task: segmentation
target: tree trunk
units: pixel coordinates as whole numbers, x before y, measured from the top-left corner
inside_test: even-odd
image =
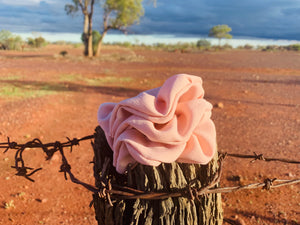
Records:
[[[104,198],[100,198],[98,194],[93,194],[94,206],[97,220],[99,225],[170,225],[221,225],[223,220],[221,198],[221,194],[211,194],[199,196],[199,200],[186,197],[170,197],[163,200],[136,199],[128,200],[114,199],[112,207]],[[124,175],[118,174],[113,166],[109,162],[107,175],[103,173],[103,168],[108,158],[112,163],[112,151],[106,141],[104,133],[100,127],[96,127],[95,140],[93,145],[95,154],[94,163],[94,174],[97,188],[101,188],[101,182],[109,177],[112,181],[112,185],[126,186],[143,191],[152,192],[170,192],[187,188],[190,184],[192,188],[198,189],[206,185],[210,182],[217,170],[217,156],[207,165],[175,163],[163,163],[159,166],[155,167],[138,164],[135,168],[131,169]]]
[[[95,54],[96,58],[97,57],[101,54],[100,53],[102,46],[103,40],[106,34],[107,34],[107,30],[105,30],[101,35],[100,39],[97,46],[97,50]]]
[[[92,15],[90,15],[89,18],[88,34],[87,46],[88,50],[88,57],[93,57],[93,42],[92,27]]]
[[[84,48],[84,55],[87,56],[88,54],[88,50],[89,52],[88,48],[89,32],[88,33],[89,25],[89,17],[86,13],[84,16],[84,22],[83,35],[82,40],[83,38]]]

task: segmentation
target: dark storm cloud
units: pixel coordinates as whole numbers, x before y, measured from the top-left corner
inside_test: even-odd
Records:
[[[156,33],[198,34],[201,35],[207,35],[211,27],[220,24],[227,24],[233,29],[232,34],[238,36],[247,36],[275,38],[300,39],[300,8],[300,1],[288,0],[268,0],[264,1],[258,0],[249,0],[245,1],[235,0],[208,0],[204,1],[190,0],[183,1],[175,0],[171,2],[166,1],[158,1],[158,5],[156,9],[149,5],[146,7],[145,16],[141,21],[141,26],[135,28],[137,32],[142,32],[150,30]]]
[[[42,32],[79,32],[82,28],[82,17],[77,17],[73,19],[71,17],[67,16],[64,10],[64,1],[53,1],[49,3],[45,1],[42,1],[36,4],[26,5],[25,6],[21,3],[16,5],[14,4],[10,5],[9,3],[3,4],[2,5],[0,1],[0,30],[3,29],[9,30],[13,32],[31,32],[35,31]]]
[[[170,33],[180,35],[207,35],[211,27],[220,24],[228,24],[232,29],[233,36],[245,36],[274,38],[293,39],[300,40],[300,1],[290,0],[225,0],[157,0],[157,7],[145,0],[145,16],[141,19],[140,24],[130,28],[130,33],[145,34],[159,33],[164,34]],[[71,3],[71,0],[29,0],[25,1],[17,0],[13,1],[9,0],[0,0],[0,29],[6,29],[15,32],[29,32],[33,31],[56,32],[75,32],[80,33],[82,30],[82,16],[79,12],[74,18],[65,14],[64,8],[65,4]],[[99,8],[95,12],[94,29],[100,29],[101,14]]]

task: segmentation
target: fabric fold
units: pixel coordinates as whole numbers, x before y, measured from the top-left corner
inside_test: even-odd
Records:
[[[202,85],[202,80],[200,77],[186,74],[179,74],[168,78],[161,87],[143,92],[132,98],[126,99],[118,103],[104,103],[99,107],[98,114],[98,121],[106,136],[108,143],[113,151],[113,164],[119,173],[124,173],[129,163],[138,162],[142,164],[156,166],[163,162],[168,163],[176,161],[187,163],[194,163],[207,164],[212,158],[216,151],[216,133],[214,124],[211,118],[212,105],[204,99],[204,91]]]

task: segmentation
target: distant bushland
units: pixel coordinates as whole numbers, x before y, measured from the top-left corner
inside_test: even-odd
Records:
[[[15,35],[9,31],[7,30],[1,30],[0,33],[0,49],[3,50],[24,50],[25,47],[31,47],[38,48],[46,46],[48,43],[44,38],[40,36],[41,37],[31,38],[27,38],[27,41],[24,41],[19,35]]]
[[[20,50],[23,48],[24,42],[20,36],[14,35],[9,31],[7,30],[1,30],[0,33],[0,49],[5,50]]]
[[[49,43],[42,37],[40,35],[39,37],[33,38],[28,38],[27,40],[27,44],[31,47],[39,48],[44,47]]]
[[[293,45],[281,46],[274,45],[260,46],[260,48],[259,49],[263,51],[300,51],[300,44],[291,44]]]
[[[143,49],[158,50],[171,52],[192,53],[196,53],[206,51],[216,51],[239,50],[245,50],[272,51],[300,51],[300,43],[293,44],[287,45],[266,45],[262,46],[246,44],[235,47],[227,43],[222,45],[212,45],[211,40],[204,39],[200,39],[192,42],[180,42],[168,44],[169,43],[160,43],[148,44],[142,43],[136,40],[132,42],[128,41],[122,42],[105,43],[104,45],[112,45],[119,46],[127,48],[136,49],[138,48]],[[42,36],[33,35],[36,37],[30,37],[25,40],[23,40],[20,36],[12,34],[10,31],[4,30],[0,30],[0,50],[22,50],[30,48],[41,48],[46,46],[50,42],[46,41]],[[69,45],[78,48],[84,45],[81,43],[75,43],[63,40],[64,41],[56,41],[50,43],[57,45]],[[93,31],[93,46],[94,54],[97,49],[97,45],[102,35],[97,31]]]
[[[290,45],[284,47],[288,50],[299,51],[300,51],[300,44],[294,44]]]

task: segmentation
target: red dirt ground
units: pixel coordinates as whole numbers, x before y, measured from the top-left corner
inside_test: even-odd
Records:
[[[215,105],[222,103],[224,107],[214,107],[213,116],[217,129],[219,151],[244,154],[263,153],[265,157],[274,157],[300,160],[300,54],[295,52],[268,52],[237,50],[216,52],[188,53],[157,51],[105,46],[101,59],[89,59],[82,57],[82,49],[69,46],[49,46],[43,49],[20,52],[0,51],[0,142],[6,142],[8,136],[11,141],[23,143],[39,137],[44,143],[56,141],[66,141],[65,137],[82,137],[93,133],[97,125],[96,112],[101,103],[111,101],[116,102],[135,95],[142,90],[160,86],[167,77],[180,73],[187,73],[197,75],[203,78],[206,93],[205,98]],[[0,153],[0,224],[52,224],[96,224],[93,208],[89,208],[89,204],[92,199],[91,193],[80,186],[65,180],[63,174],[59,173],[60,159],[58,153],[49,161],[45,161],[41,150],[25,150],[25,161],[27,166],[44,168],[32,176],[34,183],[14,175],[14,149],[4,154]],[[224,211],[224,217],[236,224],[300,224],[300,184],[269,190],[258,189],[222,194]],[[300,178],[300,165],[274,162],[254,162],[233,158],[226,158],[220,186],[233,186],[261,182],[266,178],[291,179]],[[72,153],[65,152],[74,173],[78,178],[92,184],[94,183],[92,165],[93,152],[90,143],[86,141],[75,147]],[[69,54],[63,58],[59,53],[65,49]]]

